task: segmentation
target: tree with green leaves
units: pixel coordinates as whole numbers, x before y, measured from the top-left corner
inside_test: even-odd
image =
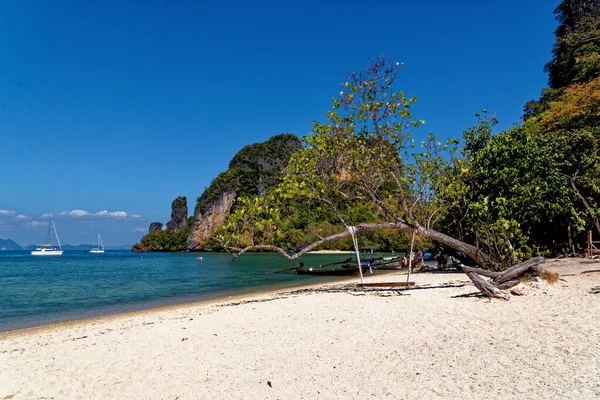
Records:
[[[571,217],[564,230],[568,230],[570,242],[572,228],[580,232],[589,228],[590,220],[600,233],[600,222],[598,216],[600,212],[600,113],[600,0],[563,0],[555,11],[559,25],[556,31],[556,40],[553,51],[553,58],[545,67],[549,77],[550,88],[544,89],[540,101],[530,101],[525,105],[524,126],[530,137],[538,143],[543,152],[553,160],[552,169],[562,177],[562,184],[572,196]]]
[[[447,235],[433,228],[443,206],[436,195],[449,177],[441,172],[447,170],[449,156],[457,142],[453,140],[443,145],[432,134],[417,144],[411,131],[424,123],[412,119],[409,107],[417,100],[393,89],[400,63],[379,56],[363,71],[350,74],[338,97],[333,99],[333,110],[327,113],[328,123],[315,122],[312,134],[304,138],[304,147],[294,154],[279,186],[271,195],[282,200],[303,197],[331,210],[346,229],[311,243],[292,256],[274,244],[259,244],[255,241],[242,248],[229,247],[238,254],[251,250],[268,250],[277,251],[289,259],[295,259],[326,242],[351,236],[351,226],[357,232],[381,229],[394,229],[442,243],[466,254],[481,264],[497,265],[497,261],[473,245]],[[224,243],[233,244],[226,234],[239,235],[250,230],[244,228],[247,216],[235,215],[220,236]],[[263,204],[251,209],[240,210],[240,215],[252,211],[257,220],[265,221],[277,214],[266,197]],[[370,206],[371,213],[351,214],[349,205],[366,201]]]
[[[564,178],[554,166],[554,161],[537,140],[522,126],[491,136],[491,130],[496,121],[485,113],[479,114],[480,124],[465,131],[462,157],[455,159],[453,168],[457,171],[439,195],[449,204],[443,222],[448,230],[461,239],[475,244],[506,266],[512,265],[519,259],[525,259],[565,241],[560,238],[566,231],[558,231],[556,227],[565,226],[573,219],[573,193],[564,185]]]
[[[585,83],[591,81],[600,74],[600,2],[596,0],[563,0],[555,11],[559,25],[556,31],[556,42],[553,49],[553,59],[547,64],[545,68],[549,75],[550,87],[554,89],[564,88],[574,83]]]
[[[565,89],[574,84],[586,84],[600,76],[600,2],[596,0],[563,0],[554,12],[559,23],[555,33],[556,39],[552,53],[552,60],[546,64],[545,70],[548,74],[548,79],[550,87],[543,90],[540,99],[527,102],[524,108],[524,120],[536,115],[546,110],[552,102],[557,101]]]

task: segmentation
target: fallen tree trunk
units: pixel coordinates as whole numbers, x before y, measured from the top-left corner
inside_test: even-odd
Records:
[[[506,300],[510,300],[510,295],[507,293],[499,289],[491,283],[483,279],[478,275],[474,272],[468,272],[467,275],[471,280],[476,287],[484,294],[491,298],[493,297],[500,298]]]
[[[513,266],[503,272],[498,272],[486,270],[479,268],[470,267],[460,264],[462,269],[481,292],[490,298],[494,297],[506,300],[510,298],[509,294],[503,291],[518,285],[521,282],[515,278],[530,269],[540,276],[546,273],[546,270],[539,265],[546,261],[543,257],[535,257],[524,262]],[[488,281],[478,275],[490,277],[492,279]]]
[[[545,260],[544,257],[535,257],[523,262],[515,265],[511,267],[505,271],[499,276],[494,279],[494,283],[498,284],[509,281],[525,272],[525,271],[536,266],[546,261]],[[543,273],[544,269],[540,269]]]
[[[479,264],[483,264],[488,263],[497,267],[497,263],[493,262],[488,255],[482,252],[476,247],[432,229],[427,229],[420,226],[413,226],[403,222],[383,222],[381,223],[364,223],[356,225],[354,228],[356,233],[367,231],[386,229],[398,229],[404,231],[415,231],[424,237],[440,242],[466,254]],[[292,261],[297,259],[304,254],[328,242],[345,238],[351,235],[347,228],[345,231],[326,237],[309,245],[292,255],[290,255],[283,249],[277,246],[269,245],[253,245],[242,248],[232,247],[224,245],[225,250],[232,253],[235,259],[246,252],[256,250],[277,252],[287,259]]]
[[[530,268],[537,274],[541,277],[542,275],[546,273],[546,270],[540,265],[535,265]]]
[[[509,281],[496,285],[496,287],[502,290],[506,290],[511,288],[519,284],[521,282],[517,280],[512,280],[510,281]]]
[[[499,272],[478,268],[470,267],[463,265],[461,265],[462,270],[466,273],[473,272],[479,274],[477,275],[481,275],[492,278],[497,278],[501,276],[503,272]]]

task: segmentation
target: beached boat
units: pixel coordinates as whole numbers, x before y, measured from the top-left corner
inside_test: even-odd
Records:
[[[372,268],[384,270],[393,270],[405,268],[407,264],[406,258],[396,257],[394,258],[376,260],[370,263]],[[367,269],[369,266],[369,262],[366,265]]]
[[[384,270],[399,270],[407,267],[408,263],[408,256],[393,256],[391,257],[379,257],[365,258],[361,260],[361,265],[363,266],[363,270],[371,270],[375,269]],[[419,264],[422,260],[422,253],[417,253],[414,257],[412,265],[414,266]],[[356,266],[356,261],[352,261],[342,264],[342,267],[349,267]]]
[[[402,266],[402,262],[403,262],[401,257],[392,257],[384,258],[380,257],[378,258],[362,259],[361,263],[363,270],[378,269],[400,269]],[[350,261],[341,265],[341,267],[346,268],[351,268],[357,266],[356,260]]]
[[[49,227],[48,237],[50,244],[38,244],[35,250],[31,251],[30,255],[37,256],[61,256],[63,253],[58,236],[54,222],[51,216]],[[57,241],[58,247],[54,247],[53,240],[54,235]]]
[[[296,273],[303,275],[324,275],[335,276],[354,275],[359,274],[358,266],[355,266],[351,268],[347,267],[341,267],[341,266],[333,268],[305,267],[303,266],[296,268]]]
[[[102,254],[105,252],[102,240],[100,235],[98,232],[98,243],[96,248],[92,248],[89,252],[90,253],[98,254]]]
[[[359,274],[358,266],[356,264],[352,265],[348,265],[350,258],[345,259],[345,260],[333,263],[327,264],[319,265],[319,267],[305,267],[303,262],[300,262],[300,266],[295,269],[297,274],[306,275],[326,275],[335,276],[352,275]]]

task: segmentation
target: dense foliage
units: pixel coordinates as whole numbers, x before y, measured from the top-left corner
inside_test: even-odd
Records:
[[[549,75],[550,87],[554,89],[564,88],[574,83],[587,83],[600,75],[600,2],[596,0],[563,0],[555,11],[559,25],[556,31],[556,40],[553,51],[553,59],[547,64],[545,68]]]
[[[133,246],[132,251],[136,252],[145,251],[166,251],[170,252],[177,251],[183,251],[187,250],[187,239],[189,232],[189,227],[181,231],[177,232],[166,230],[161,230],[149,233],[144,236],[141,241]]]
[[[406,249],[412,244],[420,247],[440,243],[468,255],[478,263],[499,270],[534,255],[573,251],[584,244],[585,232],[595,227],[600,232],[600,89],[600,3],[596,0],[564,0],[555,11],[559,22],[552,59],[546,66],[550,87],[543,90],[540,99],[526,103],[523,123],[513,129],[492,135],[495,119],[482,112],[477,125],[466,130],[461,141],[452,139],[443,145],[431,134],[418,140],[412,132],[424,122],[412,118],[410,107],[417,100],[394,88],[401,64],[379,56],[365,70],[349,74],[327,115],[327,122],[315,122],[312,133],[300,142],[292,135],[281,135],[264,144],[247,146],[231,160],[229,170],[219,175],[197,201],[196,211],[203,211],[226,190],[234,190],[238,198],[225,226],[216,231],[211,244],[232,250],[244,248],[300,250],[322,243],[329,248],[350,249],[349,227],[361,225],[360,246],[372,246],[384,250]],[[157,232],[141,245],[177,249],[184,245]]]
[[[531,101],[525,105],[524,125],[491,137],[489,127],[495,122],[483,116],[480,125],[465,132],[463,158],[455,160],[454,177],[443,195],[450,206],[444,220],[455,234],[507,259],[528,257],[536,253],[549,254],[577,250],[575,244],[583,245],[586,231],[595,225],[600,229],[596,216],[600,205],[600,49],[600,1],[564,0],[556,10],[559,23],[552,61],[546,65],[551,88],[543,90],[539,101]]]
[[[325,210],[330,215],[327,227],[332,229],[325,235],[316,235],[320,241],[322,237],[350,230],[353,225],[365,231],[365,224],[374,224],[386,233],[362,232],[361,238],[379,242],[379,246],[388,249],[393,245],[405,249],[411,245],[406,238],[416,232],[418,240],[435,239],[452,243],[452,238],[430,229],[435,221],[434,215],[439,208],[434,190],[440,183],[439,177],[447,162],[441,154],[449,149],[430,135],[420,145],[416,145],[411,132],[424,122],[413,120],[409,108],[417,100],[395,90],[394,85],[401,64],[380,56],[361,72],[350,74],[338,98],[333,100],[333,110],[327,113],[328,123],[315,122],[311,135],[303,138],[304,147],[294,154],[277,189],[269,196],[259,199],[249,199],[231,216],[228,224],[219,234],[223,242],[231,246],[250,246],[256,248],[258,243],[277,246],[278,234],[286,211],[293,203],[307,204]],[[477,257],[475,248],[463,243],[461,248]],[[347,234],[339,238],[347,240]]]
[[[282,134],[273,137],[265,142],[248,145],[238,152],[230,162],[228,170],[218,175],[204,191],[197,201],[195,212],[205,212],[211,203],[219,198],[225,191],[234,191],[238,197],[251,197],[265,194],[267,190],[276,184],[276,178],[279,172],[284,169],[290,157],[301,145],[300,140],[293,134]]]
[[[415,147],[411,129],[419,126],[421,121],[412,121],[409,107],[416,100],[392,89],[398,65],[384,59],[375,60],[364,72],[350,74],[328,115],[329,123],[315,123],[313,133],[304,139],[304,148],[295,154],[275,195],[241,207],[220,234],[223,240],[241,246],[252,246],[258,243],[278,244],[279,231],[302,219],[300,214],[290,214],[291,219],[282,218],[286,203],[302,197],[331,213],[331,218],[300,225],[299,230],[309,232],[322,221],[327,221],[330,234],[361,222],[388,222],[400,229],[445,244],[468,254],[479,262],[495,268],[502,268],[535,254],[551,254],[583,242],[583,233],[595,224],[600,228],[597,218],[600,202],[600,70],[599,1],[566,0],[556,9],[559,25],[552,59],[548,66],[550,88],[543,91],[540,100],[529,102],[525,108],[525,124],[492,136],[495,119],[481,113],[479,125],[465,131],[459,153],[454,150],[455,140],[443,145],[431,136]],[[300,236],[288,235],[301,244]],[[353,207],[360,210],[353,219]]]

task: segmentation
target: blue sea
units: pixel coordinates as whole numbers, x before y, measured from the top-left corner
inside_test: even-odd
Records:
[[[277,273],[273,272],[297,266],[300,260],[309,266],[344,260],[348,255],[331,255],[309,254],[292,263],[277,254],[255,253],[243,255],[233,263],[231,254],[223,253],[132,253],[128,251],[107,251],[103,254],[92,254],[81,251],[65,251],[63,256],[34,257],[27,251],[0,251],[0,332],[50,323],[133,311],[166,305],[221,298],[260,291],[335,281],[341,278],[297,275],[294,270]],[[202,261],[196,260],[201,255]]]

